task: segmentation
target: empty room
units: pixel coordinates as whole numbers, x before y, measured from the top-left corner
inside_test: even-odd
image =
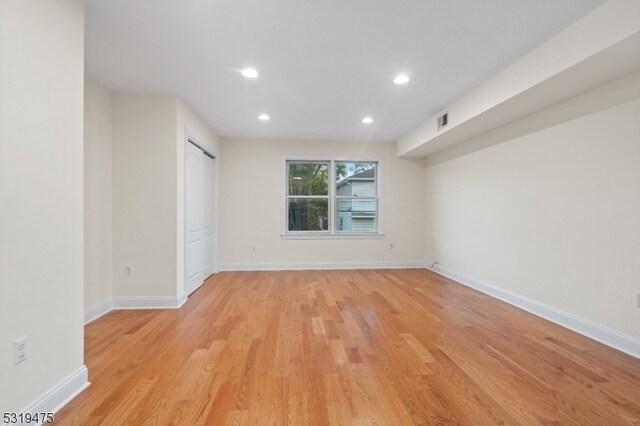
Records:
[[[515,424],[610,425],[640,424],[640,0],[271,0],[0,0],[0,414],[4,425],[346,425]]]

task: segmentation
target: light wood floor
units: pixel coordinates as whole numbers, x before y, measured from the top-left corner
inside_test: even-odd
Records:
[[[363,270],[357,271],[224,272],[209,279],[180,310],[132,311],[113,312],[86,326],[86,360],[92,385],[56,415],[56,424],[174,424],[178,425],[271,424],[317,425],[380,424],[384,425],[425,424],[564,424],[597,425],[640,424],[640,361],[425,270]]]

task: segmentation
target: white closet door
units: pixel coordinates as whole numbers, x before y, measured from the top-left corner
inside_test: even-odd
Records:
[[[190,143],[186,143],[185,186],[185,214],[186,228],[185,232],[186,246],[186,260],[185,264],[186,274],[185,290],[188,295],[201,286],[204,280],[204,248],[203,239],[204,193],[203,189],[204,179],[204,152]]]
[[[214,206],[214,159],[205,155],[203,159],[204,172],[203,173],[203,217],[202,228],[203,254],[204,263],[203,266],[203,279],[208,278],[213,272],[213,252]]]

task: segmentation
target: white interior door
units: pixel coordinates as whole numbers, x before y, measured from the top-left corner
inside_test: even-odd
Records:
[[[202,230],[203,252],[203,279],[208,278],[214,271],[213,267],[214,263],[214,242],[213,238],[214,228],[214,163],[214,159],[206,155],[203,157],[203,207]]]
[[[204,258],[205,254],[203,241],[204,193],[203,189],[204,179],[204,152],[190,143],[186,143],[185,182],[185,272],[185,290],[188,296],[204,283]]]

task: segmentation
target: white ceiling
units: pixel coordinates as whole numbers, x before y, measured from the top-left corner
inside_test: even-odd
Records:
[[[599,5],[601,0],[226,0],[88,0],[86,23],[86,71],[111,90],[178,94],[223,137],[244,138],[393,141]],[[247,66],[255,67],[261,75],[252,81],[242,77],[238,70]],[[406,85],[397,87],[391,80],[398,72],[406,72],[412,80]],[[263,111],[272,117],[267,123],[256,119]],[[365,125],[360,122],[367,115],[374,118],[374,124]]]

